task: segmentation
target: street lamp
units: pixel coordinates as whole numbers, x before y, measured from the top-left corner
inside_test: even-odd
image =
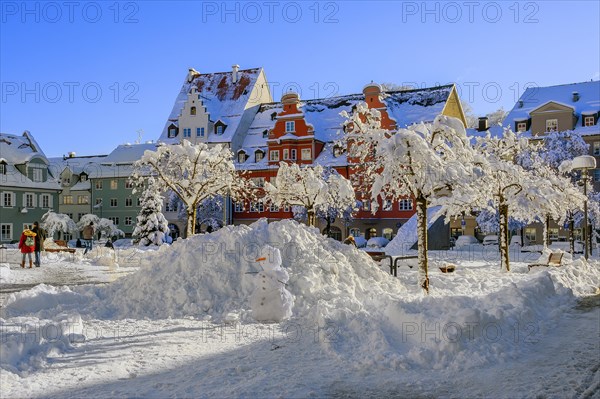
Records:
[[[586,155],[582,155],[577,157],[573,159],[572,169],[577,170],[581,170],[582,174],[582,178],[584,190],[584,225],[583,229],[584,239],[584,246],[585,244],[584,255],[585,259],[587,260],[589,256],[589,243],[588,230],[587,187],[587,182],[589,177],[588,172],[591,169],[596,169],[596,159],[592,156]]]

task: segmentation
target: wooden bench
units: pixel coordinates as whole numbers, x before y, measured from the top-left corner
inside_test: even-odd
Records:
[[[77,251],[73,248],[68,248],[67,246],[67,242],[63,240],[54,240],[55,244],[59,247],[57,249],[56,247],[50,248],[45,248],[44,250],[51,253],[66,252],[72,254],[73,254]]]
[[[546,267],[553,266],[557,267],[561,266],[561,263],[564,253],[553,252],[550,256],[547,263],[530,264],[529,263],[528,268],[530,271],[532,267],[536,267],[541,266]]]

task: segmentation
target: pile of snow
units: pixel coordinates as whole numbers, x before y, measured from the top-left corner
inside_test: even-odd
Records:
[[[158,319],[190,317],[217,322],[254,323],[251,301],[252,295],[261,283],[256,274],[262,270],[256,260],[261,250],[268,244],[281,252],[281,266],[289,278],[285,286],[293,298],[292,318],[282,324],[311,337],[331,356],[345,358],[357,366],[376,367],[440,369],[446,368],[463,369],[514,358],[527,351],[553,327],[565,309],[573,305],[577,295],[592,293],[600,284],[600,270],[598,263],[570,262],[559,268],[541,268],[526,274],[527,265],[520,265],[511,273],[501,273],[496,266],[486,273],[460,266],[454,274],[443,274],[431,265],[432,294],[425,297],[418,285],[415,271],[404,270],[399,278],[392,278],[385,269],[381,269],[362,251],[323,236],[317,230],[290,220],[271,223],[261,220],[249,226],[227,226],[214,233],[195,236],[141,255],[141,270],[106,286],[77,287],[73,289],[39,286],[33,290],[11,294],[2,313],[2,317],[28,315],[46,319],[77,310],[85,318],[114,319]]]
[[[6,283],[10,280],[11,274],[10,268],[9,264],[5,263],[1,263],[0,266],[0,282],[5,283]]]
[[[408,221],[401,226],[396,235],[392,240],[385,248],[385,254],[393,256],[403,255],[410,251],[412,247],[418,242],[417,227],[417,214],[415,213]],[[439,217],[438,213],[441,208],[439,205],[435,207],[431,207],[427,209],[428,229]]]
[[[83,334],[83,323],[81,317],[77,314],[59,314],[52,320],[42,320],[35,318],[14,318],[10,322],[0,319],[0,327],[2,331],[2,339],[0,343],[0,368],[16,373],[32,371],[43,366],[46,362],[47,357],[57,355],[72,349],[75,342],[82,342],[86,339]]]
[[[368,248],[382,248],[389,244],[389,240],[383,237],[372,237],[367,241],[366,246]]]

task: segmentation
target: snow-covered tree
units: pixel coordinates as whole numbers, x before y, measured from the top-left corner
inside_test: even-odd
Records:
[[[336,219],[341,218],[346,222],[352,221],[352,215],[358,208],[358,203],[351,182],[339,174],[335,169],[329,167],[324,169],[324,177],[327,182],[328,188],[328,197],[327,201],[317,205],[316,217],[326,222],[325,230],[328,237],[331,233],[331,225]]]
[[[160,246],[166,241],[166,237],[169,232],[168,222],[162,213],[162,207],[163,199],[160,192],[157,190],[157,186],[154,178],[151,177],[147,179],[141,197],[141,208],[137,218],[137,223],[132,236],[137,238],[140,245],[144,246],[155,245]],[[134,192],[138,190],[137,187]]]
[[[379,122],[380,112],[368,108],[365,104],[358,104],[356,110],[345,124],[353,127],[347,130],[349,140],[353,143],[350,156],[359,157],[365,177],[370,177],[371,191],[374,212],[376,211],[379,197],[382,201],[412,197],[416,199],[419,270],[419,284],[427,293],[429,289],[427,249],[427,207],[433,205],[442,205],[443,212],[448,216],[461,214],[470,202],[470,192],[477,189],[470,184],[478,169],[473,162],[474,153],[461,120],[439,115],[432,124],[418,124],[392,132],[382,129]]]
[[[65,214],[56,213],[52,211],[49,211],[41,217],[40,227],[47,231],[48,237],[52,237],[56,232],[65,233],[72,233],[77,230],[77,226],[73,220],[69,216]]]
[[[315,226],[317,212],[332,207],[337,207],[341,210],[349,206],[354,206],[355,196],[351,183],[341,175],[333,173],[325,174],[322,166],[308,167],[301,168],[298,164],[289,164],[282,162],[279,167],[275,181],[265,183],[265,191],[270,201],[277,206],[282,207],[286,205],[291,206],[303,207],[306,211],[307,225]]]
[[[121,230],[117,228],[111,220],[104,218],[100,218],[96,215],[92,214],[84,214],[77,223],[77,227],[78,231],[82,231],[84,227],[88,225],[92,222],[94,226],[96,232],[105,237],[114,237],[125,236],[125,233]]]
[[[188,236],[195,234],[197,208],[204,200],[220,195],[225,196],[229,195],[234,199],[241,198],[249,196],[250,182],[240,176],[236,171],[232,160],[233,155],[229,149],[221,145],[211,147],[203,143],[193,144],[184,139],[180,144],[164,145],[158,147],[156,151],[146,151],[140,160],[135,163],[135,170],[131,177],[133,181],[143,180],[145,176],[152,175],[156,176],[157,188],[162,192],[170,190],[180,198],[186,210],[187,232]]]
[[[492,137],[489,133],[484,137],[477,138],[475,148],[476,152],[482,155],[480,162],[484,171],[477,183],[478,189],[471,202],[480,208],[499,212],[499,246],[501,257],[501,267],[510,272],[508,229],[509,216],[521,222],[531,222],[535,220],[543,220],[548,216],[559,222],[564,221],[565,217],[564,209],[567,203],[579,201],[578,193],[572,189],[571,185],[537,157],[531,157],[528,167],[524,167],[518,156],[524,154],[535,154],[534,145],[528,140],[506,128],[500,137]]]

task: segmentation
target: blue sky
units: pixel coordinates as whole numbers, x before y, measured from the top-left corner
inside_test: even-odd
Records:
[[[476,115],[484,114],[503,106],[508,111],[527,85],[543,86],[600,79],[600,10],[598,1],[490,2],[353,1],[165,2],[158,1],[96,2],[35,2],[5,1],[1,4],[0,37],[0,132],[15,134],[30,130],[48,156],[58,156],[74,150],[78,155],[106,154],[119,144],[136,141],[141,131],[143,141],[158,139],[189,66],[201,72],[229,71],[233,63],[243,68],[264,66],[275,99],[279,100],[283,87],[295,86],[305,99],[360,92],[364,84],[371,81],[423,86],[456,82],[463,99],[470,103]]]

